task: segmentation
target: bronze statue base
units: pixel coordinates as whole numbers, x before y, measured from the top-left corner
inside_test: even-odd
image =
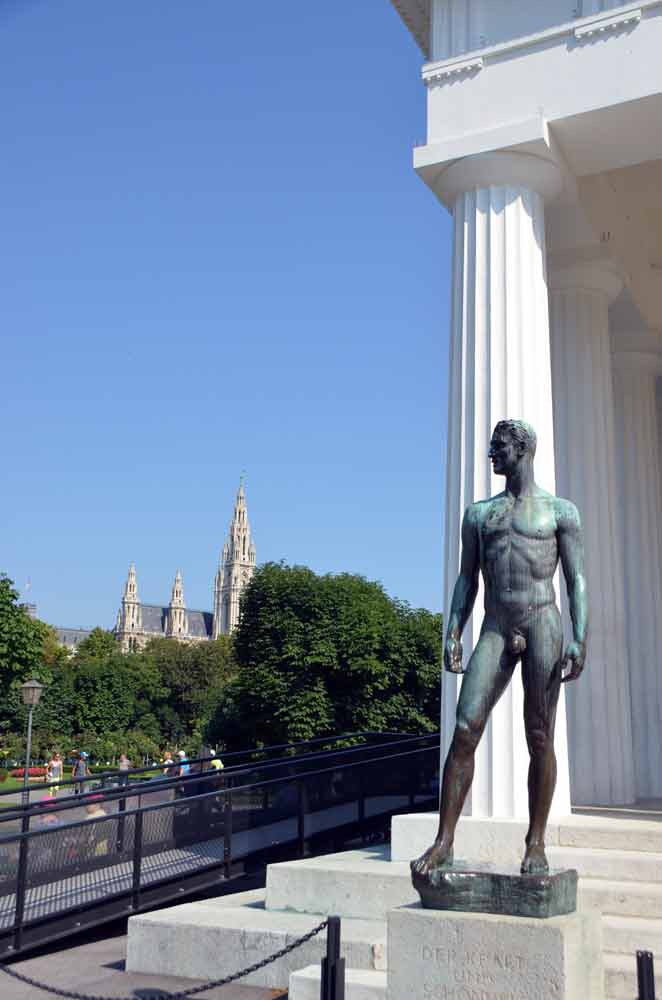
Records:
[[[419,894],[423,908],[537,918],[546,918],[574,913],[577,906],[577,892],[578,874],[576,870],[555,870],[543,875],[523,875],[516,869],[498,868],[485,864],[470,865],[464,862],[456,862],[450,866],[442,866],[425,875],[413,873],[411,882]]]

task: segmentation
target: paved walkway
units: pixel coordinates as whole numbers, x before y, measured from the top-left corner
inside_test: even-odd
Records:
[[[179,990],[185,990],[199,984],[200,980],[195,980],[128,973],[124,971],[124,959],[126,951],[126,936],[118,933],[116,936],[87,939],[84,943],[55,950],[12,964],[10,968],[57,987],[82,992],[91,996],[120,998],[127,997],[133,1000],[150,1000],[154,998],[166,998]],[[280,991],[231,984],[198,995],[209,1000],[268,1000],[284,994]],[[16,981],[0,971],[0,997],[4,1000],[43,1000],[51,995]]]

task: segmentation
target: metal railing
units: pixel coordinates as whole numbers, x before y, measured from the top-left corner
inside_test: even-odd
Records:
[[[397,738],[351,748],[273,759],[256,767],[236,767],[155,782],[152,793],[125,787],[107,792],[99,804],[96,795],[70,796],[40,809],[30,805],[20,816],[20,828],[0,835],[0,957],[12,955],[90,925],[153,907],[182,894],[216,886],[227,889],[248,872],[262,869],[267,862],[340,848],[360,837],[365,840],[388,835],[391,816],[400,811],[436,808],[439,788],[439,733],[426,736]]]
[[[385,742],[410,738],[411,734],[384,732],[357,732],[317,738],[310,740],[278,744],[219,754],[226,769],[240,767],[251,767],[275,759],[292,760],[294,755],[299,756],[339,749],[341,744],[355,743],[357,747],[375,745]],[[31,797],[50,791],[78,794],[81,788],[93,787],[96,791],[122,784],[129,784],[156,780],[155,772],[161,772],[164,778],[167,771],[175,772],[179,765],[176,761],[169,765],[157,763],[123,771],[113,768],[95,772],[84,778],[71,777],[49,782],[33,779],[29,786]],[[186,762],[194,772],[210,764],[213,757],[209,756],[191,757]],[[4,789],[0,783],[0,801],[9,796],[16,796],[21,790],[14,788]],[[0,813],[0,823],[9,817],[4,807]],[[17,802],[17,811],[21,808]]]

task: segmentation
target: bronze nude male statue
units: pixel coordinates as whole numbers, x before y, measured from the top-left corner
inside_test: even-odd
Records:
[[[489,452],[495,474],[507,477],[505,490],[492,498],[469,505],[463,518],[461,569],[453,593],[444,652],[444,668],[453,673],[463,673],[461,635],[474,606],[481,571],[485,587],[485,614],[480,636],[467,667],[457,706],[456,727],[443,772],[439,829],[434,844],[412,864],[413,876],[429,876],[434,870],[452,865],[455,828],[473,779],[475,752],[490,714],[521,660],[524,691],[524,719],[530,762],[528,777],[529,825],[521,873],[543,874],[549,871],[543,840],[556,782],[556,760],[553,743],[556,712],[561,683],[579,677],[585,661],[588,622],[582,532],[578,511],[570,501],[550,495],[534,482],[533,467],[537,438],[532,427],[521,420],[502,420],[494,427]],[[563,654],[563,635],[560,614],[555,601],[553,578],[560,557],[566,582],[574,636]]]

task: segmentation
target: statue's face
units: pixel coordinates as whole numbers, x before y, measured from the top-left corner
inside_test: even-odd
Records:
[[[509,434],[500,432],[493,435],[491,441],[488,455],[492,463],[494,473],[498,475],[507,475],[516,468],[521,458],[521,448],[517,443]]]

